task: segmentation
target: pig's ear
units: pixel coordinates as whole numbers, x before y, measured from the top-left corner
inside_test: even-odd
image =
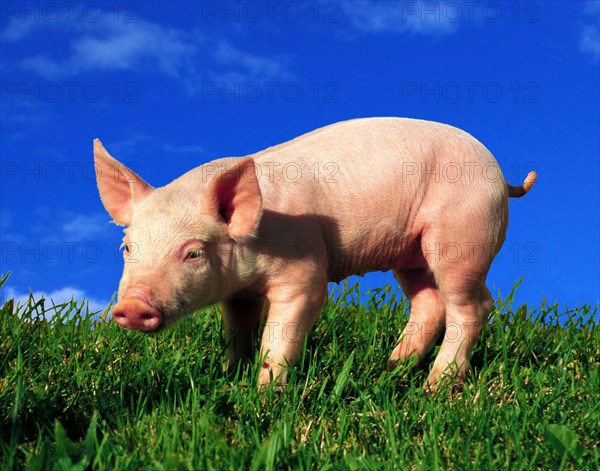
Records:
[[[133,211],[136,205],[154,189],[132,171],[120,163],[109,154],[98,139],[94,139],[94,159],[97,183],[101,199],[105,208],[116,223],[120,225],[130,225]]]
[[[257,226],[262,212],[262,197],[256,174],[255,165],[252,158],[246,157],[224,171],[214,176],[209,183],[203,198],[203,210],[207,214],[226,223],[229,236],[236,239],[243,238],[251,235]]]

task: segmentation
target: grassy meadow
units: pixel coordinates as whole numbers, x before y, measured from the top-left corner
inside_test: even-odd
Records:
[[[59,305],[41,300],[18,308],[9,300],[0,310],[0,468],[41,470],[130,469],[181,470],[212,469],[503,469],[600,469],[600,335],[597,308],[584,307],[566,312],[556,305],[513,306],[512,296],[499,300],[474,354],[472,370],[462,392],[452,394],[446,389],[431,397],[421,391],[428,367],[404,365],[387,372],[387,359],[407,318],[407,302],[398,302],[392,287],[359,296],[356,287],[343,286],[336,300],[328,303],[305,347],[300,365],[292,370],[286,391],[257,394],[256,379],[261,360],[235,374],[222,372],[225,344],[218,308],[208,308],[189,317],[170,330],[156,335],[129,332],[88,313],[83,299]]]

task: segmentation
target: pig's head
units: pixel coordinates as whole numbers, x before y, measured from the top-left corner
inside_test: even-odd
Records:
[[[218,302],[243,287],[244,281],[251,276],[253,260],[245,248],[255,233],[262,213],[262,199],[255,172],[254,161],[250,158],[238,159],[225,170],[206,180],[204,172],[192,171],[161,188],[153,188],[133,172],[109,155],[97,138],[94,142],[94,152],[97,182],[102,202],[115,223],[126,226],[123,242],[124,269],[118,292],[118,302],[113,308],[113,319],[124,328],[151,332],[172,325],[175,321],[199,308]]]

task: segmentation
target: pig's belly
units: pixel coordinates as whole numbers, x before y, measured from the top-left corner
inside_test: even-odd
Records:
[[[333,256],[329,256],[328,275],[330,281],[338,282],[352,275],[362,275],[369,272],[384,271],[395,269],[408,269],[423,268],[427,266],[421,245],[421,236],[417,235],[412,237],[406,237],[399,241],[387,240],[354,246],[344,250],[332,250]]]

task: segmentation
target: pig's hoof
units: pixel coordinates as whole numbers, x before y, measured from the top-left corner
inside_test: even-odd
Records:
[[[439,384],[439,382],[430,382],[428,379],[423,386],[423,391],[426,396],[432,396],[437,392]]]
[[[446,391],[447,393],[454,394],[460,393],[463,389],[464,385],[463,378],[456,375],[445,375],[437,379],[428,379],[423,386],[424,393],[427,395],[432,395]]]
[[[388,364],[388,371],[392,371],[396,369],[400,366],[407,369],[411,368],[416,367],[420,364],[420,359],[416,356],[411,356],[405,359],[401,358],[393,359],[389,359]]]

